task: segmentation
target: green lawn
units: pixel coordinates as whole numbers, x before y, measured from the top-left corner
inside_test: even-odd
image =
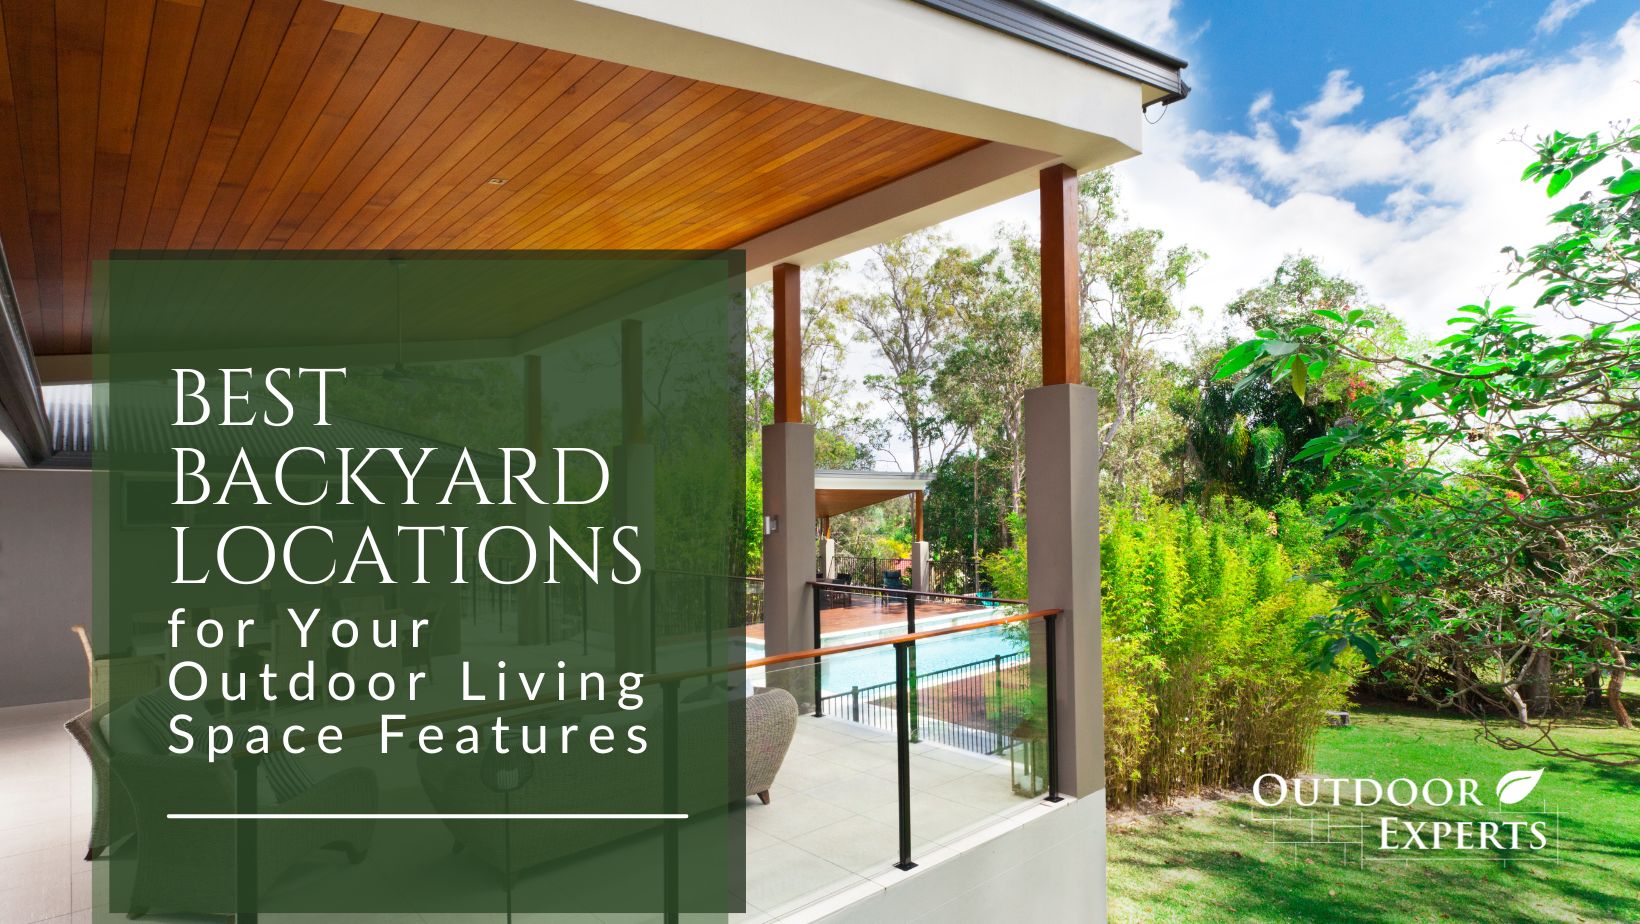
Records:
[[[1113,820],[1109,842],[1110,921],[1127,922],[1542,922],[1554,921],[1640,922],[1640,769],[1616,770],[1510,752],[1474,739],[1474,725],[1461,719],[1376,711],[1354,713],[1354,727],[1321,731],[1315,769],[1321,777],[1370,777],[1385,783],[1394,778],[1471,777],[1479,781],[1482,800],[1494,806],[1493,785],[1506,771],[1548,767],[1538,787],[1518,808],[1559,810],[1559,857],[1507,862],[1491,859],[1382,860],[1370,849],[1364,862],[1355,846],[1282,846],[1271,843],[1270,809],[1259,809],[1249,797],[1183,806],[1180,812]],[[1586,746],[1640,736],[1608,726],[1566,730],[1565,742]],[[1382,812],[1407,817],[1451,817],[1451,812],[1388,809]],[[1373,826],[1380,810],[1368,809]],[[1376,827],[1367,839],[1377,847]]]

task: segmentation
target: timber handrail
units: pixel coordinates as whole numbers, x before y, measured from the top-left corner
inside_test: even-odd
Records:
[[[1051,609],[1030,612],[976,622],[964,623],[867,641],[770,656],[745,663],[743,667],[747,669],[771,666],[796,661],[805,660],[879,647],[883,647],[969,631],[1061,615],[1062,609]],[[665,679],[659,676],[650,679]]]
[[[700,677],[802,661],[810,661],[834,655],[913,642],[970,631],[1062,615],[1063,609],[1046,609],[975,622],[963,623],[873,640],[775,655],[742,663],[708,667],[689,671],[644,675],[644,683],[669,684]],[[551,711],[573,709],[574,705],[562,702],[546,703],[534,700],[514,700],[453,708],[408,717],[394,724],[394,728],[417,728],[457,719],[529,708]],[[380,721],[375,723],[346,726],[341,729],[344,738],[368,737],[381,731]],[[310,744],[314,735],[297,736]]]

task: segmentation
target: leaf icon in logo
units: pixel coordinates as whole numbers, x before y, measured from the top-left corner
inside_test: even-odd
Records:
[[[1496,793],[1500,804],[1509,805],[1519,803],[1531,793],[1539,781],[1544,771],[1540,768],[1535,770],[1523,770],[1507,773],[1497,782]]]

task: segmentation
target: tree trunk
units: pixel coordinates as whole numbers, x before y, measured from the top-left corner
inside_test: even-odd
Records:
[[[1517,683],[1510,682],[1503,685],[1503,690],[1515,707],[1517,724],[1523,728],[1528,727],[1530,716],[1527,702],[1521,697]]]
[[[1584,677],[1584,708],[1598,708],[1604,698],[1602,688],[1600,667],[1591,667]]]
[[[1548,650],[1539,648],[1534,651],[1528,667],[1527,688],[1531,715],[1540,718],[1546,717],[1551,710],[1553,703],[1553,694],[1551,678],[1552,656]]]
[[[1452,661],[1454,674],[1460,681],[1462,685],[1456,692],[1455,700],[1458,709],[1466,714],[1472,714],[1476,705],[1474,692],[1480,685],[1480,679],[1462,657],[1454,657]]]
[[[1627,661],[1621,646],[1614,640],[1610,642],[1615,664],[1610,673],[1607,690],[1608,702],[1614,717],[1620,727],[1633,730],[1635,726],[1622,701],[1622,687],[1626,675]]]

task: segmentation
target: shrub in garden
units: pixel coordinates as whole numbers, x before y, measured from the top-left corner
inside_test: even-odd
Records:
[[[1290,500],[1271,512],[1239,500],[1214,502],[1201,509],[1152,499],[1104,511],[1101,541],[1107,799],[1118,807],[1146,798],[1163,800],[1215,787],[1246,787],[1263,772],[1292,775],[1305,767],[1326,710],[1342,708],[1354,671],[1312,671],[1298,645],[1307,622],[1336,604],[1330,591],[1301,577],[1330,554],[1313,522]],[[994,554],[986,565],[1004,595],[1024,593],[1024,548]]]

